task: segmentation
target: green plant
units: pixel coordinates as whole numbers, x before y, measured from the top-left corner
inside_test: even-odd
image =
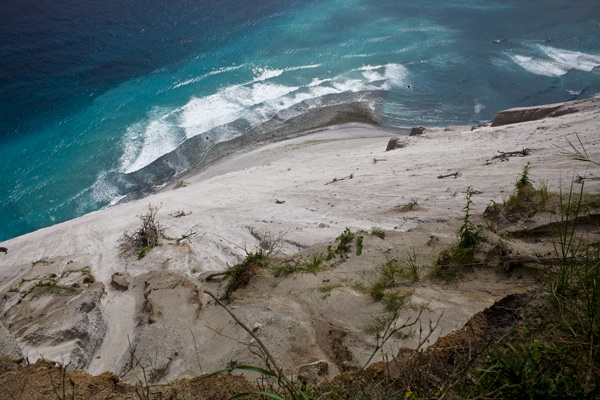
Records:
[[[467,202],[463,210],[464,212],[463,223],[459,229],[458,234],[458,247],[466,249],[473,249],[477,243],[481,241],[481,236],[480,238],[479,233],[474,226],[470,219],[471,217],[470,213],[471,211],[472,199],[473,191],[471,187],[467,188],[466,198]]]
[[[37,260],[33,262],[32,263],[32,267],[34,267],[39,264],[46,265],[51,264],[47,261],[48,257],[44,257],[41,259]]]
[[[343,233],[336,238],[336,242],[339,242],[336,247],[331,246],[331,245],[327,247],[327,256],[326,260],[328,261],[332,259],[337,255],[343,258],[347,257],[347,254],[350,250],[350,244],[354,239],[354,235],[347,226]]]
[[[357,255],[361,255],[362,254],[363,246],[363,241],[364,237],[362,236],[358,236],[357,239],[356,249],[356,253]]]
[[[385,231],[379,228],[375,227],[373,227],[370,234],[384,240],[386,235]]]
[[[323,292],[322,299],[325,299],[331,295],[331,293],[333,290],[342,286],[341,284],[330,284],[326,285],[319,287],[319,290],[322,294]]]
[[[324,262],[325,262],[326,258],[325,254],[322,252],[313,253],[309,259],[302,262],[302,269],[305,271],[313,274],[317,272],[321,269]]]
[[[546,180],[540,180],[538,184],[537,191],[539,195],[540,206],[543,207],[545,206],[549,198],[548,188],[548,184]]]
[[[413,248],[412,253],[407,251],[404,261],[407,266],[407,269],[403,271],[403,277],[414,280],[418,280],[420,276],[419,267],[417,263],[416,256]]]
[[[228,269],[225,274],[227,282],[222,299],[228,299],[232,293],[241,287],[245,286],[249,283],[250,279],[258,269],[268,267],[269,260],[261,250],[256,253],[248,252],[246,258],[243,262],[235,265],[229,268]]]
[[[484,392],[495,392],[495,398],[510,399],[582,399],[587,398],[584,390],[574,377],[575,373],[565,360],[568,355],[565,350],[551,343],[508,343],[503,346],[498,346],[486,354],[482,371],[478,377],[478,383]]]
[[[523,190],[526,186],[531,186],[533,182],[529,177],[530,166],[530,162],[527,162],[527,163],[524,167],[520,177],[516,180],[515,187],[517,191],[517,192]]]
[[[376,280],[378,281],[372,281],[368,283],[368,293],[371,298],[375,300],[381,300],[384,296],[385,287],[384,283],[380,280]]]

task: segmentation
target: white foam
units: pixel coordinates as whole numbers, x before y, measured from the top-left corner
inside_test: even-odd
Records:
[[[358,71],[363,71],[362,74],[368,82],[373,82],[384,81],[390,85],[396,87],[402,85],[408,73],[408,69],[400,64],[391,63],[386,65],[372,66],[368,65],[358,69]]]
[[[125,149],[121,159],[121,172],[130,173],[138,170],[144,167],[163,155],[168,153],[176,148],[179,143],[179,139],[175,126],[167,121],[165,117],[151,119],[147,125],[140,124],[136,124],[128,129],[128,134],[130,137],[126,138]]]
[[[236,70],[244,66],[244,64],[241,65],[221,68],[204,74],[198,77],[187,80],[183,82],[178,83],[173,86],[172,89],[174,89],[194,83],[198,82],[206,78],[207,77],[212,76],[226,72]]]
[[[568,93],[573,96],[578,96],[584,91],[580,90],[567,90]]]
[[[542,54],[542,57],[526,56],[515,54],[509,54],[509,57],[517,64],[529,72],[539,75],[553,77],[563,76],[572,70],[577,70],[589,72],[600,65],[600,56],[574,51],[566,50],[537,44],[532,48]]]
[[[373,90],[388,90],[393,86],[400,85],[408,73],[407,69],[399,64],[390,64],[374,66],[366,66],[346,74],[331,78],[313,77],[310,83],[300,86],[280,84],[276,78],[287,72],[319,68],[321,64],[312,64],[281,69],[263,68],[253,68],[254,78],[248,82],[223,88],[215,93],[201,97],[193,97],[183,106],[177,109],[155,113],[145,121],[132,125],[127,130],[123,154],[121,158],[121,171],[128,173],[141,169],[159,157],[173,150],[183,141],[218,127],[224,127],[239,119],[244,119],[252,126],[266,121],[281,111],[306,100],[315,99],[328,95]],[[211,137],[211,140],[217,142],[231,139],[244,133],[232,129],[223,129],[222,137]],[[214,74],[241,68],[237,66],[214,71],[208,74]],[[184,85],[191,81],[185,81],[177,85]]]
[[[479,114],[482,110],[486,108],[486,106],[481,103],[477,100],[475,100],[474,112],[477,114]]]
[[[263,81],[277,77],[283,74],[285,70],[281,69],[273,69],[258,67],[253,69],[253,72],[256,76],[253,81],[254,82],[258,82]]]

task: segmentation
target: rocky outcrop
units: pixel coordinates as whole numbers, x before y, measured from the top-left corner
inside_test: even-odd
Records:
[[[386,149],[386,151],[394,150],[395,149],[402,148],[406,146],[406,142],[400,138],[391,138],[388,142]]]
[[[409,134],[409,136],[415,136],[422,135],[426,129],[426,128],[422,126],[418,126],[412,128]]]
[[[547,118],[558,117],[564,115],[600,108],[600,98],[576,101],[529,107],[514,108],[502,111],[497,114],[492,123],[492,127],[537,120]]]

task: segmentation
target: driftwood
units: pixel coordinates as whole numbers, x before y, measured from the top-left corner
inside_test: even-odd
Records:
[[[387,159],[380,159],[374,158],[373,161],[374,165],[375,164],[378,162],[387,161]]]
[[[578,175],[577,175],[575,179],[575,182],[578,183],[583,183],[584,180],[592,180],[592,181],[596,180],[600,180],[600,177],[586,177]]]
[[[208,275],[205,279],[205,281],[209,281],[215,278],[227,275],[229,273],[227,272],[217,272],[219,273],[215,273]]]
[[[526,148],[523,148],[523,149],[519,151],[503,152],[498,150],[499,154],[493,157],[492,160],[497,158],[501,160],[502,161],[507,161],[509,157],[513,157],[517,156],[524,157],[530,154],[531,153],[530,149]]]
[[[534,263],[544,265],[554,265],[558,264],[563,261],[556,257],[544,257],[525,255],[510,255],[508,256],[501,257],[500,261],[502,262],[503,268],[505,272],[510,272],[512,266],[525,263]],[[585,257],[576,257],[575,261],[579,263],[585,262]]]
[[[182,211],[177,211],[179,212],[168,214],[172,217],[175,218],[179,218],[187,216],[191,214],[193,212],[191,211],[187,213],[185,211],[181,210]]]
[[[458,170],[457,172],[449,174],[443,175],[438,175],[437,178],[439,179],[443,179],[448,177],[452,177],[457,178],[460,174],[460,172]]]
[[[327,185],[340,181],[348,179],[353,179],[353,174],[351,174],[347,176],[342,178],[333,178],[333,180],[325,184],[326,185]]]

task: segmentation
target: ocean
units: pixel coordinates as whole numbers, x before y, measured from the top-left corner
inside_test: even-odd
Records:
[[[398,127],[426,126],[433,127],[489,121],[501,109],[600,96],[600,3],[596,0],[301,0],[187,0],[57,1],[4,0],[0,18],[0,241],[145,195],[160,188],[190,169],[255,140],[348,120],[370,121]]]

